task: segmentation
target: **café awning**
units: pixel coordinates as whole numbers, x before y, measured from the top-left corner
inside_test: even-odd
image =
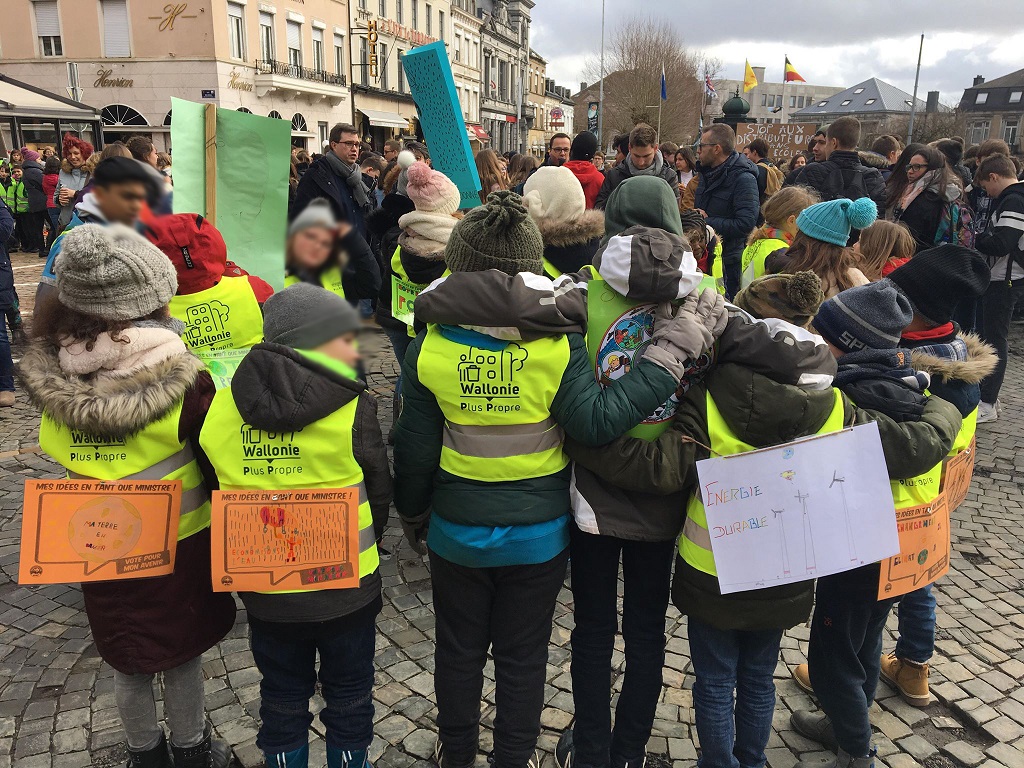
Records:
[[[402,128],[407,128],[409,121],[397,113],[365,109],[358,110],[367,118],[370,124],[379,127]]]

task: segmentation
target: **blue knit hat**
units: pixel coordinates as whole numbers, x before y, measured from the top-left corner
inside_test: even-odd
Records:
[[[844,198],[818,203],[803,210],[798,216],[796,222],[798,229],[807,236],[818,240],[842,246],[847,245],[852,228],[863,229],[870,225],[877,217],[877,206],[871,199],[864,197],[854,201]]]
[[[812,323],[813,328],[827,341],[847,354],[867,349],[895,349],[899,344],[902,333],[913,320],[913,307],[910,301],[895,284],[887,279],[874,283],[848,289],[822,303]]]

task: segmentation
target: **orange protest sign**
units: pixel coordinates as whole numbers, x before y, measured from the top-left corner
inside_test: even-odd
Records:
[[[337,489],[303,489],[283,491],[226,491],[213,493],[211,535],[212,578],[214,591],[251,591],[268,592],[351,588],[359,586],[359,493],[357,488]]]
[[[172,574],[174,567],[182,488],[181,480],[107,481],[69,480],[27,480],[25,486],[19,577],[20,584],[55,584],[145,578]]]
[[[972,481],[976,454],[976,441],[973,437],[970,445],[964,450],[946,461],[943,472],[942,491],[947,497],[950,512],[954,511],[965,499]]]
[[[896,510],[896,516],[900,547],[898,554],[882,562],[878,595],[879,600],[899,596],[934,582],[948,572],[950,561],[950,526],[949,509],[946,495],[942,492],[932,504]]]

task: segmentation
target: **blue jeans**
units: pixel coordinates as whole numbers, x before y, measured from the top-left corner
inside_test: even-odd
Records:
[[[9,337],[6,325],[0,317],[0,391],[15,391],[14,382],[14,368]]]
[[[364,610],[355,615],[320,623],[281,623],[261,621],[250,615],[250,643],[255,662],[262,675],[260,715],[262,721],[256,745],[266,753],[287,753],[307,745],[313,716],[309,710],[309,701],[314,694],[318,677],[326,704],[319,717],[326,730],[327,747],[347,751],[366,750],[373,739],[373,701],[375,637],[375,612]],[[319,675],[316,666],[318,652],[320,660]]]
[[[773,674],[778,662],[783,631],[779,630],[748,631],[720,630],[691,616],[688,620],[689,643],[695,678],[693,693],[695,720],[701,748],[698,768],[763,768],[766,762],[765,750],[772,731],[772,718],[776,701]]]
[[[389,328],[384,328],[385,332],[392,344],[396,358],[400,366],[400,370],[404,371],[406,353],[413,339],[406,330],[397,330]],[[395,389],[396,395],[400,396],[401,392],[402,376],[400,375],[395,385]]]
[[[896,654],[898,658],[921,664],[929,662],[934,652],[936,614],[936,601],[932,593],[932,586],[928,585],[904,595],[898,600],[899,637],[896,648]]]

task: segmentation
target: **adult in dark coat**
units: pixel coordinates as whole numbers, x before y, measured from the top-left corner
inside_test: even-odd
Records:
[[[678,196],[678,180],[673,161],[665,159],[660,152],[657,141],[657,132],[650,126],[640,122],[629,134],[629,151],[623,161],[618,163],[607,172],[605,180],[598,193],[593,207],[603,210],[610,194],[620,183],[629,178],[646,175],[662,178]]]
[[[289,212],[289,220],[293,219],[315,199],[322,198],[328,199],[336,220],[350,222],[363,238],[368,240],[365,218],[376,206],[375,198],[364,183],[361,170],[357,162],[360,150],[359,136],[355,127],[347,124],[336,124],[330,132],[330,151],[315,161],[300,179]]]
[[[903,223],[914,237],[918,252],[935,246],[940,235],[939,229],[948,204],[958,199],[962,193],[957,177],[937,149],[920,144],[911,144],[905,149],[895,167],[887,185],[887,203],[886,218]]]
[[[40,154],[33,150],[23,149],[23,179],[28,205],[28,212],[25,216],[24,231],[27,241],[22,244],[29,252],[37,252],[40,256],[45,258],[47,254],[43,232],[44,221],[47,217],[46,210],[46,195],[43,189],[43,166],[40,161]]]
[[[723,273],[726,281],[726,296],[730,298],[740,289],[742,251],[750,232],[754,229],[760,208],[756,167],[750,160],[735,151],[735,135],[732,128],[723,124],[714,124],[701,136],[697,169],[700,178],[695,195],[694,207],[719,236],[722,242]]]

